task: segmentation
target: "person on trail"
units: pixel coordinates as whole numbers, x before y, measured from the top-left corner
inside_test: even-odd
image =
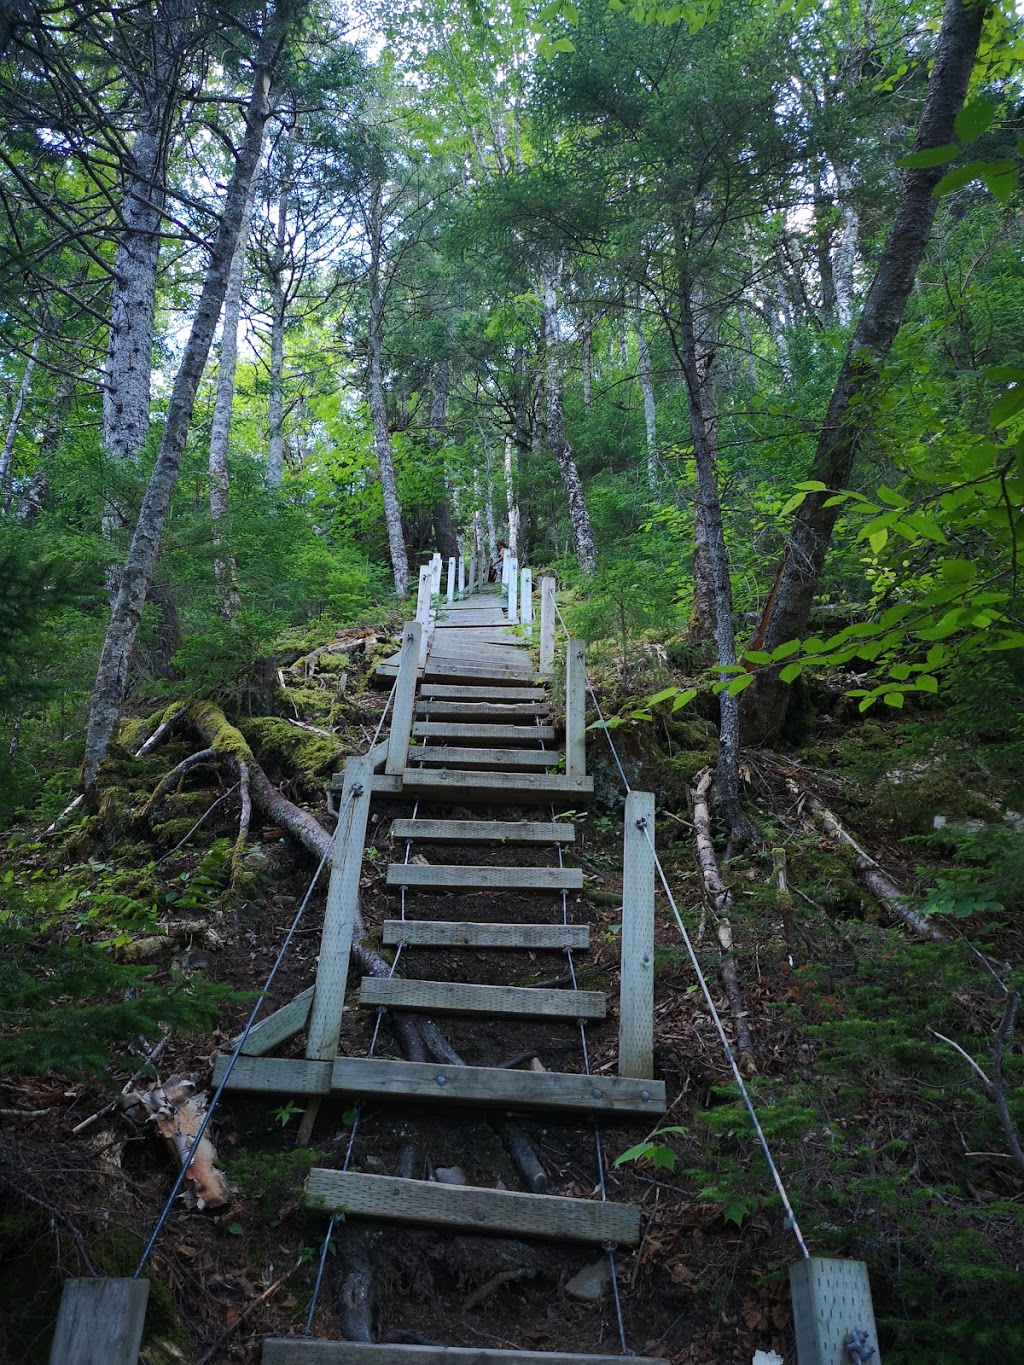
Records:
[[[504,555],[507,547],[503,541],[499,540],[497,544],[495,560],[489,565],[488,572],[488,582],[493,583],[501,579],[502,570]]]

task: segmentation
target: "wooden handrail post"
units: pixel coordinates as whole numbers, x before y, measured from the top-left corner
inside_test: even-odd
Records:
[[[544,576],[541,580],[540,647],[539,669],[542,674],[552,674],[554,667],[555,611],[555,579],[551,576]]]
[[[408,752],[412,728],[423,626],[416,620],[405,625],[393,706],[391,728],[384,770],[387,774],[400,775],[407,765]]]
[[[828,1365],[851,1357],[847,1346],[854,1333],[858,1333],[865,1352],[857,1358],[878,1361],[878,1341],[867,1264],[861,1261],[810,1256],[790,1267],[790,1288],[798,1365]]]
[[[449,557],[448,563],[446,597],[447,602],[450,603],[454,601],[455,594],[456,572],[456,561],[455,557]]]
[[[367,756],[347,759],[339,808],[341,812],[334,838],[333,859],[324,917],[317,974],[307,1033],[306,1057],[333,1060],[337,1052],[353,931],[359,895],[359,884],[372,783],[372,764]]]
[[[433,567],[431,563],[421,567],[420,572],[417,601],[416,620],[423,628],[420,643],[418,667],[422,669],[426,662],[426,655],[432,630],[432,619],[431,600],[433,593]]]
[[[439,553],[435,552],[431,559],[430,564],[432,579],[432,595],[439,595],[441,590],[442,560]]]
[[[457,590],[460,598],[464,595],[466,586],[466,562],[464,556],[460,555],[458,558],[458,581]]]
[[[508,624],[513,625],[518,624],[518,585],[519,581],[518,562],[515,558],[510,558],[508,562],[508,600],[507,604],[508,614]]]
[[[586,772],[585,720],[586,702],[586,681],[583,642],[567,637],[566,650],[565,712],[566,720],[565,746],[566,752],[566,773],[570,776],[584,776]]]
[[[526,628],[527,637],[532,637],[533,631],[532,570],[528,568],[523,568],[520,575],[520,619]]]
[[[470,556],[469,563],[467,589],[469,594],[474,593],[476,588],[477,556],[475,552]]]
[[[501,583],[503,588],[507,588],[511,560],[510,551],[506,548],[501,551]]]
[[[621,970],[620,981],[619,1075],[637,1078],[653,1077],[654,927],[655,863],[653,847],[655,812],[654,793],[632,791],[626,796],[623,865],[623,902],[620,951]]]
[[[50,1365],[137,1365],[144,1329],[150,1282],[146,1279],[96,1277],[65,1280],[50,1358]]]

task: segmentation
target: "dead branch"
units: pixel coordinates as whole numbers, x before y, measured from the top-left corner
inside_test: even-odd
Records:
[[[234,1321],[221,1333],[207,1350],[196,1360],[195,1365],[207,1365],[214,1360],[229,1337],[279,1290],[286,1281],[301,1270],[304,1261],[299,1260],[283,1275],[276,1280],[262,1293],[248,1304]]]
[[[161,1054],[169,1041],[170,1035],[166,1034],[145,1054],[141,1067],[134,1072],[118,1097],[71,1129],[72,1134],[78,1135],[94,1122],[112,1112],[115,1108],[124,1107],[128,1104],[138,1102],[138,1098],[134,1093],[134,1087],[146,1068],[150,1066]]]
[[[1008,994],[1003,1015],[996,1030],[993,1048],[993,1073],[991,1078],[960,1044],[933,1029],[928,1028],[932,1035],[955,1050],[967,1063],[979,1079],[985,1094],[994,1104],[1010,1150],[1010,1157],[1024,1171],[1024,1143],[1008,1107],[1003,1064],[1004,1056],[1009,1051],[1021,1002],[1021,991],[1014,991]]]
[[[732,907],[731,893],[721,877],[711,833],[710,794],[714,779],[713,769],[705,769],[698,776],[697,785],[693,793],[693,815],[698,864],[707,899],[716,918],[716,935],[719,946],[721,975],[735,1028],[741,1068],[748,1075],[757,1070],[753,1056],[753,1044],[746,1010],[736,968],[734,942],[729,913]]]
[[[469,1312],[476,1308],[497,1289],[506,1284],[515,1282],[534,1277],[540,1272],[534,1267],[522,1267],[505,1270],[495,1275],[468,1297],[462,1309],[461,1316],[465,1317]]]
[[[216,763],[223,757],[214,748],[206,748],[186,757],[162,778],[147,802],[141,814],[140,819],[151,821],[163,798],[177,786],[191,769],[205,763]]]
[[[851,851],[855,870],[868,891],[892,916],[921,936],[942,942],[948,941],[947,936],[941,929],[912,907],[908,900],[875,860],[848,834],[832,811],[812,791],[801,791],[793,777],[786,777],[787,787],[795,797],[804,799],[814,818],[830,837]]]
[[[232,854],[231,863],[231,880],[234,882],[241,867],[245,852],[251,817],[252,805],[249,766],[243,759],[237,762],[241,806],[238,832]]]

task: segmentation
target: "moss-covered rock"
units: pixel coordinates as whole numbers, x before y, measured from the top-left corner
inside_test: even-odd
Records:
[[[872,809],[899,831],[911,834],[927,834],[933,827],[935,815],[955,819],[998,819],[998,806],[982,789],[988,778],[986,774],[964,763],[961,757],[936,754],[924,760],[906,763],[888,770],[877,783],[872,794]]]

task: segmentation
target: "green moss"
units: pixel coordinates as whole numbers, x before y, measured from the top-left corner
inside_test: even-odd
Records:
[[[966,771],[956,762],[937,758],[886,773],[876,785],[871,806],[877,815],[889,819],[899,831],[914,834],[928,833],[933,827],[934,817],[939,814],[956,819],[972,819],[994,820],[996,814],[993,803],[974,786],[987,780],[983,775]]]
[[[835,911],[846,917],[871,917],[877,913],[877,907],[860,886],[851,865],[842,857],[819,845],[807,843],[801,847],[791,847],[788,851],[788,863],[791,883],[802,890],[823,909]]]
[[[280,718],[258,717],[243,721],[244,733],[262,765],[274,768],[293,768],[311,777],[325,775],[340,767],[346,750],[337,738],[312,734]]]

